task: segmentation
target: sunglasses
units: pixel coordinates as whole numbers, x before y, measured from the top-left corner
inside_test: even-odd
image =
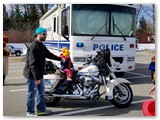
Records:
[[[48,35],[45,33],[40,34],[46,36]]]

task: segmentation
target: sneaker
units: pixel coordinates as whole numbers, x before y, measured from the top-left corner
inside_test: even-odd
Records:
[[[38,116],[34,113],[26,113],[26,116]]]
[[[71,81],[73,80],[69,77],[68,76],[67,81]]]
[[[37,111],[37,115],[40,116],[47,115],[53,112],[51,111],[53,110],[47,110],[47,109],[44,111]]]

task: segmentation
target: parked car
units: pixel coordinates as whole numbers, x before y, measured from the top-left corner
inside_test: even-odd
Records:
[[[23,55],[23,49],[22,48],[18,48],[11,45],[7,45],[9,49],[11,54],[15,54],[17,56],[21,56],[22,53]]]

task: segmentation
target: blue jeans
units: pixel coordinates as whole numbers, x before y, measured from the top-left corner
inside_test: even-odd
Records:
[[[29,113],[33,113],[36,111],[34,110],[35,104],[35,98],[36,96],[36,101],[37,111],[42,111],[42,112],[46,110],[45,108],[44,97],[44,83],[43,79],[42,79],[40,84],[36,85],[35,82],[35,80],[31,79],[27,79],[26,77],[27,83],[27,95],[26,93],[27,97],[27,112]]]

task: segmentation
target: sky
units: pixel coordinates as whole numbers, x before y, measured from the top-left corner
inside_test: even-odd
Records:
[[[140,13],[140,17],[144,16],[145,18],[146,19],[152,21],[151,15],[152,16],[153,15],[153,11],[152,4],[143,4],[144,8],[142,9]]]

